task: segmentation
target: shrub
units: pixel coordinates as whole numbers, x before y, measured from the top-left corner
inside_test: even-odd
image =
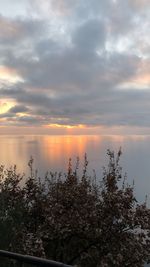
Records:
[[[126,179],[122,175],[122,171],[119,163],[121,151],[115,156],[114,152],[108,150],[109,164],[104,170],[102,180],[94,179],[88,176],[87,169],[88,163],[86,155],[82,176],[78,176],[78,170],[79,160],[74,171],[69,160],[68,171],[66,175],[48,172],[43,180],[39,178],[37,172],[33,170],[33,160],[29,160],[30,175],[26,180],[25,184],[21,186],[20,182],[25,179],[23,175],[17,174],[16,167],[7,170],[1,165],[0,172],[0,248],[27,254],[45,257],[73,265],[90,267],[125,266],[141,267],[149,260],[150,250],[150,211],[146,203],[139,204],[134,195],[134,188],[126,183]]]

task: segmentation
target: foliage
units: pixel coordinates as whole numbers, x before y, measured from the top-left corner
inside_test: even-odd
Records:
[[[0,249],[4,249],[22,253],[44,257],[63,262],[80,267],[84,266],[91,267],[125,266],[140,267],[149,260],[150,252],[150,210],[145,203],[139,204],[135,198],[133,186],[129,186],[126,182],[126,178],[122,176],[122,171],[119,163],[121,152],[120,150],[115,158],[114,152],[108,151],[109,162],[107,168],[104,168],[103,176],[101,180],[89,177],[87,171],[88,162],[86,154],[82,176],[78,175],[79,160],[77,158],[77,164],[74,171],[70,159],[69,163],[67,175],[48,172],[43,179],[38,178],[38,174],[33,168],[33,158],[29,162],[30,174],[24,185],[21,183],[26,178],[22,175],[17,173],[16,167],[8,169],[1,165],[0,170]]]

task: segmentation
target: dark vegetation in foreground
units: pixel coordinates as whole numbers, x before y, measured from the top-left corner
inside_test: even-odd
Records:
[[[96,267],[110,267],[124,266],[141,267],[149,260],[150,252],[150,212],[145,203],[139,204],[135,198],[133,187],[128,185],[126,181],[126,177],[122,177],[122,171],[119,162],[121,151],[115,156],[113,152],[108,151],[109,160],[108,165],[103,172],[103,176],[101,180],[89,177],[87,170],[88,163],[86,155],[82,175],[78,176],[78,166],[79,162],[77,159],[77,164],[74,170],[72,170],[71,161],[69,161],[68,171],[66,175],[54,173],[47,173],[46,177],[39,180],[37,172],[33,168],[33,159],[29,161],[30,174],[25,183],[21,182],[26,178],[17,172],[16,167],[5,169],[3,165],[0,168],[0,249],[48,258],[54,260],[77,266]]]

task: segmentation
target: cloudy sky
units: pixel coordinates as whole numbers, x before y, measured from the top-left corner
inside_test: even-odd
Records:
[[[144,0],[31,0],[0,0],[0,134],[14,133],[65,134],[92,134],[96,133],[111,134],[150,134],[150,0]]]

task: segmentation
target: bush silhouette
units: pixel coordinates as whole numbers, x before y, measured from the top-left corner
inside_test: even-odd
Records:
[[[107,154],[109,158],[108,166],[104,169],[102,179],[96,179],[88,176],[87,168],[88,162],[86,155],[82,175],[78,175],[79,159],[74,170],[72,168],[71,160],[69,160],[68,171],[66,174],[49,173],[43,178],[38,178],[38,174],[33,168],[33,159],[29,160],[30,175],[26,179],[25,185],[21,185],[21,181],[26,178],[22,175],[17,173],[16,166],[7,170],[1,165],[0,170],[0,249],[12,250],[11,251],[44,257],[63,262],[76,266],[99,267],[111,266],[112,267],[126,266],[141,267],[149,260],[150,252],[150,211],[146,203],[139,204],[134,195],[134,187],[127,184],[126,179],[122,174],[122,170],[119,163],[121,152],[120,150],[115,157],[114,152],[108,150]]]

